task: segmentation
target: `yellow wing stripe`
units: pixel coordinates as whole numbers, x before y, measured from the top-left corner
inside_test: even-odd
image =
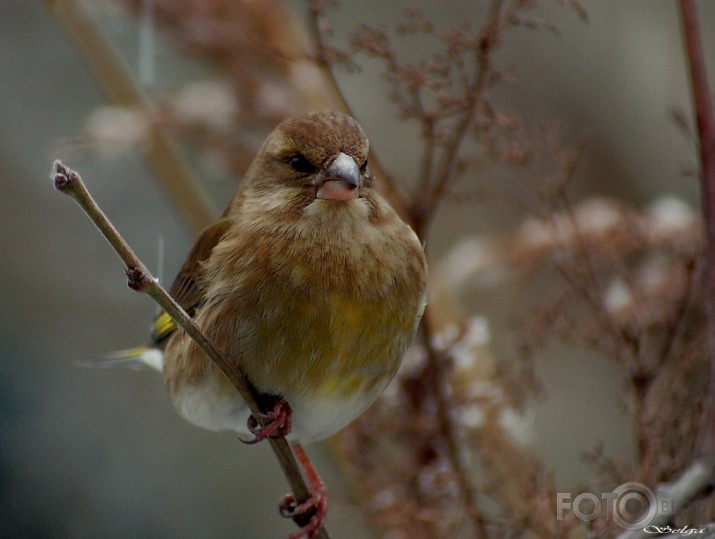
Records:
[[[160,342],[169,336],[177,327],[175,323],[166,312],[162,312],[154,319],[152,335],[155,342]]]

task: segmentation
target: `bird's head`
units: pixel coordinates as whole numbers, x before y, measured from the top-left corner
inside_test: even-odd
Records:
[[[334,202],[344,202],[363,197],[372,185],[372,177],[368,169],[369,142],[360,125],[351,117],[336,111],[317,111],[292,117],[282,122],[268,137],[246,175],[244,190],[263,198],[271,198],[277,203],[279,198],[286,202],[305,207],[318,200]]]

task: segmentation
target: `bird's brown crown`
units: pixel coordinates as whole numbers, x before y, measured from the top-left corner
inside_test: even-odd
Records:
[[[351,117],[338,111],[324,110],[301,114],[283,121],[268,137],[244,179],[253,188],[259,190],[275,186],[276,181],[285,185],[295,186],[316,172],[320,171],[341,152],[351,156],[361,169],[362,185],[368,188],[372,182],[370,175],[367,171],[367,161],[369,150],[369,142],[361,126]]]
[[[266,145],[272,153],[288,157],[297,152],[304,156],[316,167],[320,168],[330,159],[342,152],[353,157],[358,165],[362,165],[367,158],[369,149],[369,142],[366,135],[360,125],[353,118],[338,111],[327,110],[307,113],[295,116],[286,120],[280,124],[269,138]]]

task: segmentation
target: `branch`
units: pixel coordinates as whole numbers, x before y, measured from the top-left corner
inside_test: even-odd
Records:
[[[422,157],[418,182],[418,186],[414,196],[415,200],[422,193],[428,192],[433,173],[435,157],[435,120],[424,108],[420,94],[420,89],[416,88],[414,95],[415,107],[417,111],[421,127],[422,149]]]
[[[433,125],[428,123],[429,131],[423,133],[425,141],[423,164],[429,170],[423,170],[419,185],[421,190],[415,194],[410,211],[411,223],[419,237],[424,241],[430,222],[435,210],[447,191],[455,168],[459,151],[474,117],[483,101],[491,68],[490,53],[498,37],[500,26],[500,11],[503,0],[494,0],[491,6],[490,18],[482,35],[481,46],[476,58],[476,72],[474,81],[470,86],[464,113],[452,135],[433,178],[431,172],[434,165],[433,158],[435,147],[433,137]],[[432,320],[432,310],[429,305],[425,309],[420,327],[427,355],[427,377],[431,393],[435,399],[437,419],[440,427],[440,434],[447,447],[447,456],[454,472],[476,537],[488,537],[485,520],[478,503],[476,490],[473,485],[460,451],[457,427],[454,423],[450,411],[449,397],[446,393],[446,355],[435,348],[433,336],[436,329]],[[422,105],[417,95],[417,104]]]
[[[707,318],[708,352],[711,367],[710,380],[710,414],[705,441],[705,452],[715,453],[715,120],[702,45],[694,0],[680,0],[680,8],[687,56],[689,64],[699,143],[701,174],[701,195],[706,239],[703,276],[704,282],[704,301]]]
[[[111,99],[119,106],[140,110],[150,118],[151,128],[146,147],[146,158],[178,206],[183,211],[194,230],[201,231],[217,217],[218,213],[178,150],[174,141],[156,119],[153,106],[136,83],[114,48],[93,22],[80,2],[76,0],[63,0],[53,4],[53,9],[75,42]]]
[[[107,240],[126,266],[125,271],[130,288],[148,294],[204,351],[229,379],[246,402],[255,418],[263,427],[268,421],[258,402],[258,392],[251,384],[245,375],[201,330],[195,322],[168,293],[149,272],[93,199],[81,179],[78,173],[68,168],[59,161],[55,161],[53,168],[53,180],[55,188],[75,200]],[[285,437],[269,438],[271,447],[277,458],[298,504],[308,501],[311,494],[302,476],[294,455]],[[327,532],[324,528],[316,537],[330,539]]]
[[[491,54],[498,41],[503,23],[501,13],[503,0],[493,0],[488,20],[481,35],[480,46],[475,58],[475,72],[474,80],[467,89],[463,114],[446,145],[446,150],[430,181],[421,180],[421,192],[416,193],[411,213],[417,234],[423,238],[437,207],[448,191],[454,177],[454,171],[457,164],[459,152],[480,106],[484,104],[484,98],[492,72],[491,67]],[[434,150],[434,144],[425,149]]]
[[[447,449],[447,456],[458,483],[467,512],[477,538],[487,538],[486,523],[477,501],[477,492],[473,485],[460,451],[457,429],[451,416],[449,397],[446,393],[445,364],[447,356],[435,348],[433,335],[435,331],[432,319],[430,306],[426,305],[420,326],[427,356],[427,366],[426,377],[435,401],[437,418],[439,425],[441,439],[445,442]]]
[[[316,51],[313,59],[323,71],[327,79],[332,91],[344,112],[353,116],[352,109],[340,87],[333,70],[333,62],[330,58],[330,54],[328,50],[328,46],[325,38],[327,31],[325,27],[325,22],[322,16],[323,4],[320,0],[315,0],[308,3],[309,17],[309,27]]]
[[[687,503],[709,492],[715,482],[715,468],[712,462],[704,461],[697,461],[672,483],[659,486],[655,493],[657,501],[657,513],[645,528],[664,526],[670,523],[674,517],[678,514]],[[648,533],[643,529],[627,531],[619,535],[616,539],[638,539],[653,537],[653,533]]]
[[[325,38],[326,33],[324,20],[322,16],[323,4],[320,0],[313,0],[308,3],[309,15],[309,29],[313,39],[316,52],[314,60],[325,75],[331,88],[343,111],[351,116],[356,117],[339,85],[333,69],[333,65]],[[399,187],[391,176],[380,163],[373,149],[370,158],[370,168],[381,180],[380,185],[384,191],[385,195],[400,213],[404,215],[408,206],[407,196]]]

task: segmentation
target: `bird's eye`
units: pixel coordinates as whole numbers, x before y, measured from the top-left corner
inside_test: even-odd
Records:
[[[303,155],[298,154],[291,156],[288,160],[288,164],[296,171],[305,174],[311,174],[317,171],[317,167],[313,166]]]
[[[365,173],[367,169],[368,165],[368,161],[366,158],[365,160],[360,167],[360,171],[361,173]]]

